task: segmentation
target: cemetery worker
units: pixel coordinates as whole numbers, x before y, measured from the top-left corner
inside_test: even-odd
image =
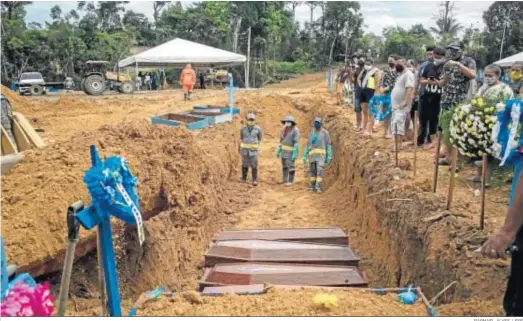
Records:
[[[309,191],[321,193],[322,189],[323,173],[325,164],[330,164],[332,160],[332,146],[330,137],[328,131],[322,127],[322,120],[320,117],[316,117],[314,121],[314,126],[309,135],[305,151],[302,159],[304,164],[306,164],[308,159],[310,161],[309,170],[309,178],[310,184]]]
[[[190,64],[187,64],[183,70],[182,71],[180,77],[180,82],[183,88],[184,96],[184,101],[190,100],[191,98],[192,91],[196,82],[196,75]]]
[[[511,69],[508,74],[510,79],[508,83],[508,84],[512,89],[514,93],[515,96],[521,98],[519,99],[523,99],[523,62],[517,62],[512,65]]]
[[[507,316],[513,317],[516,316],[523,317],[523,218],[523,171],[513,179],[516,181],[514,193],[504,224],[501,228],[495,235],[491,236],[481,248],[481,252],[486,255],[496,258],[504,258],[508,249],[511,253],[511,259],[510,276],[507,285],[503,305]],[[523,163],[523,157],[519,160]]]
[[[290,186],[294,183],[295,173],[295,160],[298,158],[300,134],[293,116],[286,116],[281,122],[283,126],[280,137],[280,144],[277,150],[276,157],[281,158],[283,173],[283,179],[278,183]]]
[[[255,117],[254,113],[249,113],[247,116],[247,124],[241,129],[240,134],[241,143],[240,146],[240,153],[242,157],[242,181],[246,183],[249,166],[252,171],[252,182],[253,186],[258,186],[258,162],[259,146],[262,139],[263,133],[262,129],[255,123]]]

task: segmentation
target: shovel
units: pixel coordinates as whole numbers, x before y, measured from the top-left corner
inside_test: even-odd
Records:
[[[58,316],[64,316],[66,308],[69,292],[70,283],[76,245],[78,241],[79,229],[80,225],[76,219],[76,213],[84,209],[84,204],[82,201],[78,201],[71,205],[70,205],[67,211],[68,240],[68,244],[64,263],[64,267],[61,280],[61,284],[59,296],[59,301]]]

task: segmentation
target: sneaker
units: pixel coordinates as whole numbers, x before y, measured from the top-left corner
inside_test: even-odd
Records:
[[[253,186],[257,186],[258,184],[258,182],[257,181],[253,181],[252,184]]]
[[[290,182],[286,182],[284,185],[287,187],[289,187],[293,185],[294,184]]]
[[[277,184],[282,185],[287,183],[283,180],[280,180],[280,182],[279,180]]]

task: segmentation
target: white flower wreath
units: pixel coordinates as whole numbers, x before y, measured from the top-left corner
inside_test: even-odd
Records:
[[[472,99],[469,103],[456,107],[452,116],[449,129],[450,135],[450,142],[458,148],[460,154],[470,157],[480,157],[486,154],[492,154],[493,137],[492,130],[496,126],[497,119],[494,115],[495,111],[500,109],[499,104],[495,105],[489,105],[481,98]]]

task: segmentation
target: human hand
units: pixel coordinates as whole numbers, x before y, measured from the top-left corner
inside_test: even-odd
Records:
[[[502,230],[500,230],[486,241],[481,248],[481,253],[485,255],[489,256],[493,258],[506,258],[506,250],[515,238],[515,233],[510,232]]]

